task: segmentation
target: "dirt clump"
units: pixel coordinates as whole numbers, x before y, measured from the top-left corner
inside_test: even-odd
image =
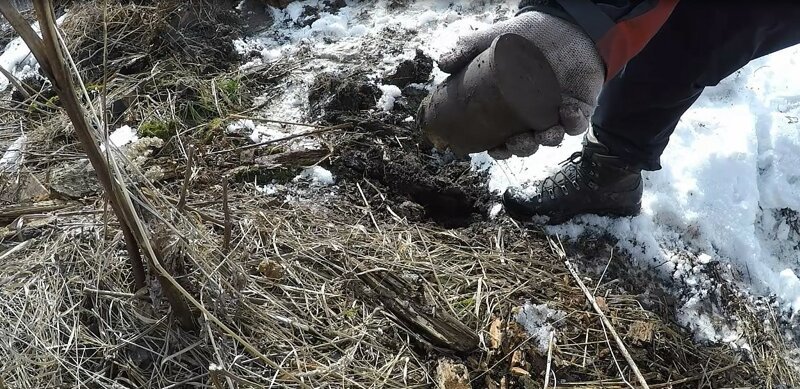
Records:
[[[381,94],[380,89],[363,75],[329,72],[319,74],[312,83],[308,97],[313,116],[321,117],[330,121],[335,121],[342,113],[352,113],[367,110],[374,107]]]
[[[417,48],[416,54],[414,59],[404,60],[383,80],[385,84],[397,86],[402,89],[412,84],[423,84],[429,81],[433,68],[433,59]]]

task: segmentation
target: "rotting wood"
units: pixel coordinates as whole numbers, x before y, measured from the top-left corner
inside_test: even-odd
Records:
[[[66,208],[74,204],[73,203],[51,200],[28,204],[19,204],[2,207],[0,207],[0,223],[7,223],[12,221],[21,216],[46,213]]]
[[[387,271],[361,271],[356,276],[377,294],[378,298],[385,308],[392,313],[403,326],[435,347],[461,353],[467,353],[479,348],[479,339],[476,333],[456,318],[446,313],[444,309],[438,307],[434,309],[427,308],[412,300],[414,288],[401,278]]]

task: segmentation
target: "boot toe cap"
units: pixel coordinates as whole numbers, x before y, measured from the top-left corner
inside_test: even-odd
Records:
[[[511,187],[506,190],[503,195],[503,204],[507,214],[514,219],[521,221],[529,221],[537,215],[532,205],[536,200],[537,195],[536,194],[519,187]]]

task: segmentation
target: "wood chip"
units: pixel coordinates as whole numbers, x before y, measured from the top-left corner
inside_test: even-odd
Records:
[[[511,366],[514,367],[524,367],[526,363],[524,354],[521,350],[517,350],[512,354],[511,361]]]
[[[502,328],[503,322],[500,318],[496,318],[489,326],[489,344],[491,349],[496,349],[500,347],[502,343],[503,337]]]
[[[437,388],[442,389],[471,389],[469,373],[465,366],[448,359],[440,359],[436,371],[436,376]]]
[[[522,368],[518,367],[512,367],[510,370],[511,374],[517,377],[530,377],[530,373],[526,370]]]

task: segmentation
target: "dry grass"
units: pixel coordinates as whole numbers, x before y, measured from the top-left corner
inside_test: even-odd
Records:
[[[452,314],[482,337],[480,348],[466,359],[476,387],[510,378],[511,356],[521,350],[523,363],[538,381],[542,356],[514,324],[512,310],[529,300],[569,313],[558,327],[554,367],[560,386],[626,387],[621,378],[634,379],[562,263],[542,239],[500,224],[453,232],[391,219],[374,224],[363,209],[339,203],[282,207],[240,193],[233,201],[237,221],[231,253],[220,253],[221,232],[187,218],[175,226],[178,231],[157,233],[169,253],[166,262],[178,280],[213,314],[264,354],[277,368],[268,367],[217,326],[201,318],[202,328],[197,334],[184,331],[174,321],[157,289],[137,298],[128,293],[130,278],[120,237],[111,230],[104,236],[103,214],[77,215],[66,209],[58,219],[61,226],[49,228],[25,250],[5,259],[0,275],[3,319],[0,359],[4,361],[2,376],[10,387],[73,387],[82,382],[95,382],[98,387],[112,387],[114,381],[130,387],[177,387],[183,382],[211,385],[211,374],[256,386],[299,386],[297,380],[310,387],[395,387],[426,386],[432,382],[438,352],[389,312],[359,278],[360,273],[394,274],[409,282],[405,298]],[[635,296],[613,287],[613,283],[597,289],[617,330],[624,335],[638,366],[652,385],[689,378],[693,386],[706,379],[735,386],[762,385],[759,367],[742,361],[726,347],[712,348],[694,345],[683,331],[643,308]],[[487,339],[490,325],[500,318],[506,342],[494,348]],[[636,342],[634,334],[637,328],[649,328],[653,335]],[[786,370],[771,373],[775,380],[789,379]],[[219,211],[219,205],[203,212],[213,215]],[[712,376],[707,373],[724,368]]]
[[[221,177],[232,165],[225,154],[210,157],[209,153],[245,143],[217,134],[210,143],[204,130],[249,106],[249,89],[270,87],[258,74],[278,77],[292,67],[287,63],[250,70],[204,74],[174,65],[182,54],[167,49],[164,66],[145,60],[142,73],[123,75],[125,67],[153,54],[120,39],[104,73],[98,62],[80,62],[103,46],[94,30],[83,29],[101,16],[98,10],[83,5],[64,27],[79,65],[85,77],[96,79],[100,73],[114,74],[105,85],[107,110],[118,100],[128,104],[118,123],[140,124],[147,120],[178,123],[157,159],[171,175],[155,183],[121,152],[108,155],[123,168],[117,178],[126,183],[165,267],[188,297],[199,325],[197,332],[182,329],[153,278],[148,289],[133,292],[125,246],[116,222],[100,195],[72,202],[47,214],[25,215],[0,228],[0,388],[89,387],[97,388],[266,387],[430,387],[436,379],[437,360],[447,355],[466,367],[473,387],[541,387],[546,358],[514,320],[515,310],[526,302],[545,304],[568,314],[558,325],[551,367],[560,387],[621,388],[634,379],[586,298],[544,236],[500,220],[455,230],[404,220],[390,212],[377,190],[368,189],[351,199],[352,185],[372,186],[356,179],[343,181],[339,197],[287,203],[278,198],[257,195],[250,184],[234,183],[229,196],[232,237],[230,249],[223,249],[224,222]],[[775,331],[766,331],[761,319],[741,308],[752,329],[753,362],[724,347],[698,345],[663,312],[642,307],[640,290],[627,291],[611,280],[585,280],[598,297],[651,387],[700,387],[709,384],[744,387],[772,387],[799,382]],[[22,173],[44,180],[50,167],[83,157],[64,115],[55,108],[32,112],[28,101],[18,104],[6,103],[0,119],[4,123],[25,122],[30,140]],[[479,338],[476,351],[457,354],[414,329],[390,303],[417,308],[430,318],[453,317]],[[152,40],[166,19],[150,8],[112,7],[112,34]],[[175,207],[185,169],[194,169],[185,211]],[[199,102],[210,115],[195,119],[181,113],[187,101]],[[238,100],[223,94],[216,85],[233,79],[241,83]],[[0,142],[11,142],[19,133],[18,127],[0,126]],[[200,149],[196,165],[185,166],[187,145]],[[92,104],[100,107],[101,95],[91,95]],[[326,141],[335,146],[336,134],[330,133]],[[3,183],[15,183],[17,177],[5,177]]]

